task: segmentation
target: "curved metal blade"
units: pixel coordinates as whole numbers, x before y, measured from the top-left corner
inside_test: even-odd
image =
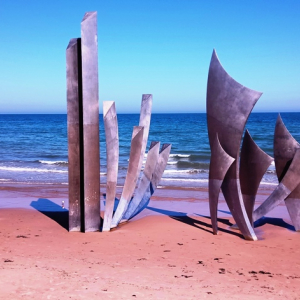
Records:
[[[280,183],[270,196],[254,211],[253,216],[254,221],[255,221],[262,217],[282,202],[283,202],[300,183],[300,149],[297,149],[291,164],[290,165],[288,170],[285,174],[283,178]]]
[[[130,201],[134,191],[138,177],[140,171],[139,166],[140,155],[142,146],[143,138],[143,127],[135,126],[133,130],[131,145],[129,162],[128,167],[127,173],[123,189],[119,203],[112,220],[111,224],[111,228],[116,227],[120,221],[124,213],[127,208],[129,201]]]
[[[225,177],[221,188],[229,208],[240,230],[246,239],[253,240],[257,239],[249,220],[245,210],[244,204],[240,190],[240,185],[238,177],[239,172],[238,167],[240,143],[245,125],[251,111],[261,95],[261,93],[247,88],[241,85],[228,75],[221,65],[214,50],[212,56],[208,75],[207,94],[207,119],[209,140],[211,148],[215,137],[217,133],[221,145],[226,153],[236,159],[230,167]]]
[[[147,155],[147,158],[144,170],[140,181],[137,190],[136,188],[135,194],[133,198],[130,202],[121,222],[125,222],[129,219],[130,219],[135,210],[136,210],[148,188],[159,157],[159,154],[160,142],[151,142],[150,148]]]
[[[150,184],[147,189],[143,197],[138,206],[130,218],[132,218],[139,213],[145,208],[146,208],[149,202],[151,197],[155,191],[160,181],[167,164],[169,157],[171,149],[171,144],[163,144],[161,150],[159,154],[159,157],[152,176]]]
[[[274,139],[274,154],[277,177],[280,182],[288,169],[293,158],[296,152],[300,147],[300,145],[293,137],[289,132],[285,126],[280,115],[278,115],[275,128]],[[300,229],[300,185],[298,185],[285,200],[286,205],[293,224],[296,230],[299,231]]]
[[[217,133],[215,139],[215,140],[212,146],[211,152],[211,156],[209,172],[209,201],[211,220],[214,235],[218,233],[217,218],[217,211],[219,195],[220,190],[222,183],[227,171],[234,161],[235,159],[228,155],[224,150],[220,144]]]
[[[260,183],[263,176],[274,159],[266,153],[255,143],[247,129],[244,136],[241,152],[240,161],[240,178],[241,190],[246,211],[251,224],[253,224],[252,214],[253,214],[254,205],[257,192]]]
[[[118,124],[115,106],[115,102],[111,101],[103,101],[103,115],[105,131],[106,141],[107,172],[106,195],[106,202],[104,216],[103,226],[102,231],[109,231],[110,229],[116,194],[116,189],[118,174],[119,148]]]

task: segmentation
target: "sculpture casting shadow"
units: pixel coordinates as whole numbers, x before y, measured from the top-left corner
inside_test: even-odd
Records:
[[[173,219],[202,230],[207,232],[211,234],[213,231],[209,229],[212,229],[212,225],[207,223],[200,220],[194,219],[190,217],[185,213],[179,212],[160,209],[155,208],[151,207],[147,207],[147,209],[166,215]],[[243,235],[223,228],[219,228],[219,231],[239,237],[243,239],[244,239]],[[230,220],[218,218],[218,221],[224,224],[229,226],[233,224],[228,221]],[[208,219],[212,219],[209,217],[200,215],[198,216],[204,217]]]
[[[274,225],[280,227],[296,232],[295,227],[290,224],[286,222],[281,218],[267,217],[263,217],[258,220],[254,222],[254,228],[257,228],[262,226],[266,224]],[[217,211],[224,213],[231,215],[232,214],[228,211],[220,210]],[[234,224],[230,224],[229,226],[233,225]],[[207,216],[202,216],[205,217]],[[199,216],[201,216],[200,214]]]
[[[279,218],[263,217],[254,222],[254,228],[257,228],[262,226],[266,224],[274,225],[280,227],[287,229],[291,231],[296,232],[295,227],[286,222],[283,219]]]
[[[56,222],[65,229],[68,230],[69,228],[69,221],[68,210],[63,208],[59,205],[55,203],[48,199],[40,198],[36,201],[31,201],[30,206]]]

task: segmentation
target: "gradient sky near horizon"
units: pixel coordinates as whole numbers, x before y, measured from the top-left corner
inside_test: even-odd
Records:
[[[118,113],[135,113],[139,112],[142,93],[153,93],[153,112],[206,112],[206,88],[208,71],[211,55],[214,47],[225,70],[238,82],[252,89],[263,92],[262,96],[253,110],[257,112],[271,112],[300,111],[300,0],[279,1],[219,0],[204,1],[198,0],[84,0],[46,1],[26,0],[2,0],[0,4],[0,35],[1,39],[0,54],[0,113],[66,113],[66,73],[65,50],[71,38],[80,37],[80,23],[86,11],[98,11],[99,85],[99,107],[102,112],[102,100],[115,100]]]

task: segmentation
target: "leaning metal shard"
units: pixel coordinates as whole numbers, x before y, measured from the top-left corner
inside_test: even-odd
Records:
[[[81,84],[81,78],[80,67],[78,64],[81,58],[80,44],[81,45],[80,39],[71,39],[67,48],[66,53],[67,79],[67,114],[68,136],[68,162],[69,198],[69,231],[80,231],[82,228],[81,216],[82,218],[81,210],[83,207],[83,203],[81,203],[81,188],[82,188],[80,167],[81,155],[81,145],[80,141],[81,125],[80,117],[81,105],[81,96],[79,87]]]
[[[214,50],[212,56],[208,75],[207,94],[207,119],[209,140],[211,149],[217,133],[222,147],[227,154],[235,159],[225,176],[221,188],[228,206],[236,223],[244,237],[249,240],[257,240],[257,239],[246,212],[241,192],[239,178],[239,165],[238,167],[240,144],[245,124],[255,104],[261,96],[261,93],[247,88],[237,82],[227,74],[220,63]],[[213,194],[218,191],[210,191]]]
[[[111,101],[103,101],[103,115],[105,131],[106,143],[107,170],[106,196],[106,200],[104,216],[103,225],[102,231],[109,231],[110,229],[116,194],[116,189],[118,174],[119,148],[119,144],[118,127],[116,111],[115,106],[115,102]]]
[[[84,188],[83,192],[84,196],[84,231],[98,231],[100,228],[100,172],[99,139],[99,123],[98,68],[98,55],[97,32],[97,12],[87,12],[81,23],[81,40],[82,62],[82,102],[83,124],[83,181]]]
[[[132,218],[139,213],[145,208],[146,208],[150,200],[150,198],[153,194],[157,187],[160,181],[167,164],[169,157],[171,149],[171,144],[163,144],[161,150],[159,154],[159,157],[149,185],[138,206],[131,216],[128,217],[128,220]]]
[[[252,218],[256,195],[262,178],[265,173],[270,165],[274,159],[267,154],[256,144],[247,130],[246,130],[243,141],[240,158],[240,178],[241,190],[246,211],[251,224],[253,224],[253,218]]]
[[[135,211],[139,205],[150,184],[155,167],[159,158],[159,153],[160,143],[158,142],[151,142],[151,144],[148,152],[147,155],[146,163],[144,168],[142,176],[137,189],[136,188],[135,194],[133,198],[130,202],[121,222],[124,222],[128,220],[132,215]]]
[[[122,218],[124,213],[126,210],[133,194],[137,181],[140,170],[138,167],[139,165],[140,155],[142,147],[143,137],[143,127],[135,126],[133,130],[131,145],[129,161],[127,173],[123,189],[119,203],[112,220],[111,225],[111,229],[117,226]]]
[[[139,164],[138,169],[140,170],[142,166],[143,161],[148,140],[150,125],[151,117],[152,103],[153,99],[152,94],[143,94],[142,97],[141,107],[140,111],[140,115],[139,126],[144,127],[143,140],[141,151]]]
[[[218,134],[216,134],[214,143],[211,148],[211,158],[209,172],[209,204],[210,208],[211,220],[213,231],[214,234],[217,234],[218,230],[217,223],[217,209],[220,189],[225,176],[230,166],[231,166],[235,159],[228,155],[223,149],[219,142]]]
[[[285,126],[279,114],[276,123],[274,137],[274,157],[277,176],[280,183],[277,187],[264,203],[255,211],[253,217],[255,221],[267,213],[284,200],[296,231],[300,231],[300,152],[300,144],[294,139]]]

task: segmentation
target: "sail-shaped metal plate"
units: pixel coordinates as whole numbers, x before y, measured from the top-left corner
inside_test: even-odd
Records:
[[[143,140],[143,127],[135,126],[133,130],[130,153],[128,168],[124,185],[123,189],[119,203],[112,220],[111,227],[112,228],[116,227],[119,223],[123,216],[128,206],[129,201],[130,201],[134,191],[137,181],[140,170],[139,167],[140,156]]]
[[[160,144],[159,142],[151,142],[151,144],[148,152],[147,155],[146,163],[144,168],[142,176],[137,189],[136,188],[135,194],[133,198],[129,204],[125,214],[124,213],[123,220],[120,222],[125,222],[130,218],[137,208],[140,203],[150,184],[152,176],[159,158],[159,154]]]
[[[246,210],[249,219],[251,224],[253,224],[253,220],[252,216],[255,202],[256,195],[262,178],[265,173],[270,165],[273,161],[273,158],[266,153],[255,143],[247,129],[244,136],[241,152],[240,161],[240,179],[241,189]]]
[[[116,193],[116,189],[118,174],[119,150],[119,146],[118,125],[116,111],[115,106],[115,102],[111,101],[103,101],[103,115],[105,131],[106,141],[107,172],[106,195],[106,200],[103,225],[102,231],[109,231],[110,229],[114,206]]]
[[[211,220],[214,235],[217,234],[218,230],[217,223],[217,211],[219,195],[221,186],[224,178],[230,166],[231,166],[235,159],[230,156],[225,152],[220,144],[218,139],[218,135],[216,135],[215,140],[212,146],[211,152],[211,156],[209,172],[209,201]]]
[[[230,77],[223,68],[218,59],[215,51],[213,51],[209,71],[207,89],[207,119],[209,139],[211,148],[217,133],[221,145],[226,153],[236,159],[230,167],[225,177],[221,188],[228,206],[240,230],[246,239],[252,240],[256,240],[257,238],[247,216],[244,205],[240,189],[238,160],[239,162],[239,152],[241,140],[246,121],[255,104],[261,96],[261,93],[250,89],[240,84]]]

